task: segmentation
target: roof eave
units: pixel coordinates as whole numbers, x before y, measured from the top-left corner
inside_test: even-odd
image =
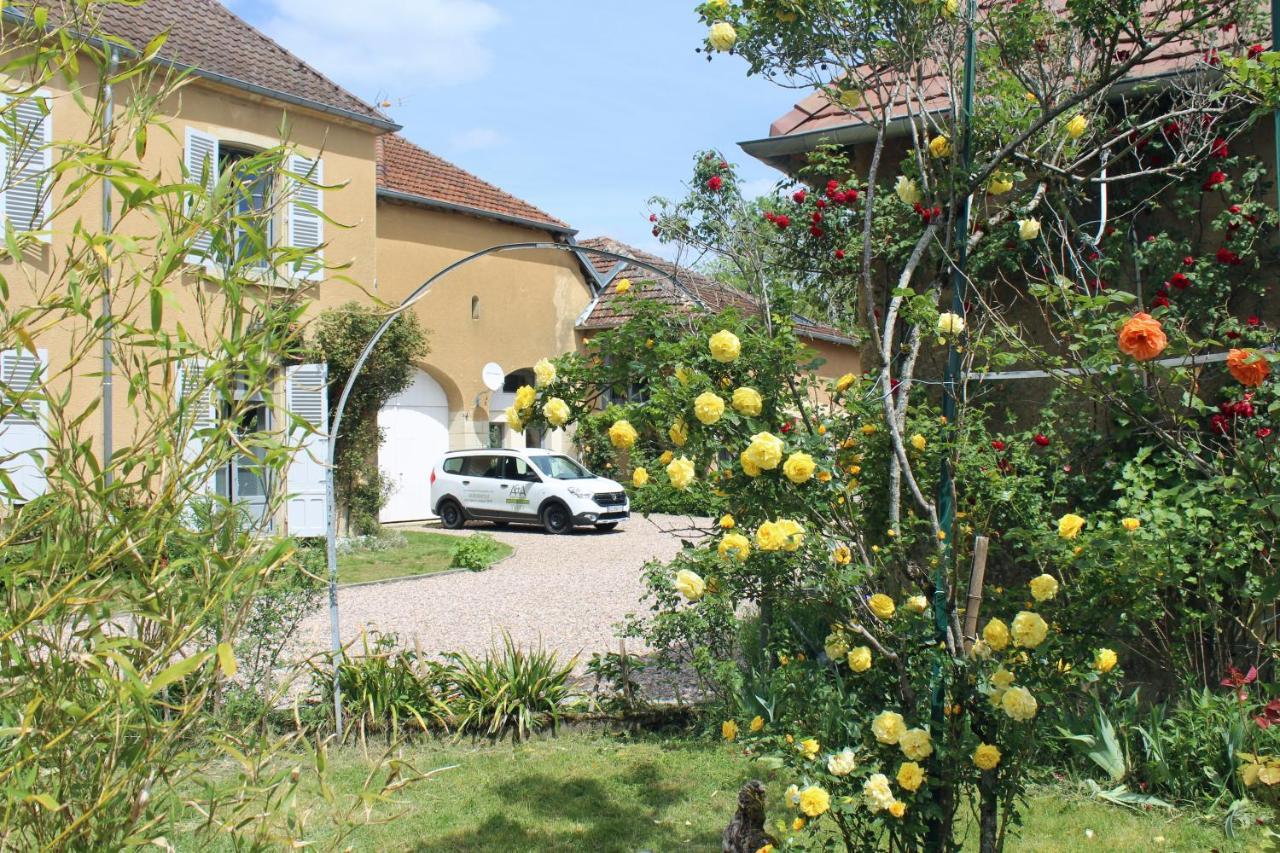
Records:
[[[448,202],[415,194],[380,187],[376,190],[378,198],[424,207],[488,219],[531,229],[569,236],[576,235],[578,231],[567,226],[500,213],[476,207]]]

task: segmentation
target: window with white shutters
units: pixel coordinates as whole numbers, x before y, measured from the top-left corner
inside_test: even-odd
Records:
[[[177,390],[182,408],[183,417],[179,423],[183,445],[183,461],[188,465],[195,465],[202,454],[208,433],[216,424],[216,407],[212,388],[206,379],[207,362],[190,358],[179,365],[177,377]],[[207,492],[212,490],[214,479],[211,471],[209,476],[202,477],[196,491]]]
[[[211,195],[217,183],[219,174],[219,143],[217,137],[188,127],[186,133],[184,164],[187,181],[203,186],[206,194]],[[186,260],[191,263],[212,263],[212,234],[202,231],[193,242],[192,251]],[[194,195],[189,202],[193,208],[196,200]]]
[[[294,273],[301,278],[315,279],[323,277],[323,252],[322,245],[324,241],[323,192],[320,186],[323,182],[323,162],[319,159],[314,160],[298,155],[291,155],[289,159],[289,170],[291,174],[288,211],[288,243],[290,247],[314,250],[308,261]]]
[[[4,470],[6,482],[0,479],[0,500],[22,502],[29,501],[45,492],[44,454],[47,444],[44,429],[46,405],[40,394],[42,379],[47,366],[47,351],[39,350],[35,353],[25,350],[0,350],[0,469]]]
[[[0,197],[4,218],[15,230],[38,231],[45,227],[49,218],[52,180],[52,120],[49,112],[51,101],[47,93],[42,92],[9,101],[4,113],[3,154],[3,193]],[[44,232],[39,238],[47,242],[50,236]]]
[[[291,424],[290,440],[299,446],[290,463],[287,476],[287,511],[288,533],[293,536],[320,536],[326,533],[327,515],[326,469],[328,449],[328,434],[327,364],[322,363],[294,365],[286,369],[286,407],[293,417],[311,427],[304,433],[300,424]]]

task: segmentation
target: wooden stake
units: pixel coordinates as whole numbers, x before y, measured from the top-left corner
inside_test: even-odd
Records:
[[[630,708],[632,700],[632,694],[629,675],[629,661],[626,648],[625,639],[620,638],[619,643],[620,669],[623,691],[627,707]]]
[[[985,536],[977,536],[974,545],[974,560],[967,595],[963,641],[966,654],[970,652],[977,637],[977,626],[981,604],[989,542],[989,538]]]

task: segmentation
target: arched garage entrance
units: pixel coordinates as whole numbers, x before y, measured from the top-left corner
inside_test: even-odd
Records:
[[[379,463],[382,473],[394,484],[394,489],[380,515],[383,523],[421,520],[432,517],[429,479],[431,471],[449,447],[449,410],[446,392],[437,381],[424,371],[417,370],[412,384],[403,392],[389,400],[379,412],[378,424],[383,432],[383,442],[379,451]]]

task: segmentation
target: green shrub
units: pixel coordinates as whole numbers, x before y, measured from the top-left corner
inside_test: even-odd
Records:
[[[569,680],[575,661],[560,665],[554,652],[539,649],[527,651],[517,648],[509,635],[505,634],[501,656],[491,652],[481,660],[466,653],[452,653],[446,656],[453,668],[451,702],[459,730],[482,734],[498,741],[509,734],[514,743],[523,740],[533,733],[550,726],[553,730],[557,727],[570,693]]]
[[[419,652],[399,650],[399,636],[376,633],[362,637],[363,654],[356,656],[344,652],[338,667],[338,681],[342,694],[344,708],[354,729],[364,732],[385,732],[389,742],[398,735],[403,724],[410,723],[423,732],[431,728],[447,728],[450,709],[446,699],[450,673],[444,665],[428,660]],[[317,670],[316,677],[329,708],[332,704],[332,674],[327,670]]]
[[[497,560],[501,550],[499,543],[490,534],[480,533],[475,533],[458,541],[452,548],[450,566],[457,568],[466,568],[474,571],[487,568]]]

